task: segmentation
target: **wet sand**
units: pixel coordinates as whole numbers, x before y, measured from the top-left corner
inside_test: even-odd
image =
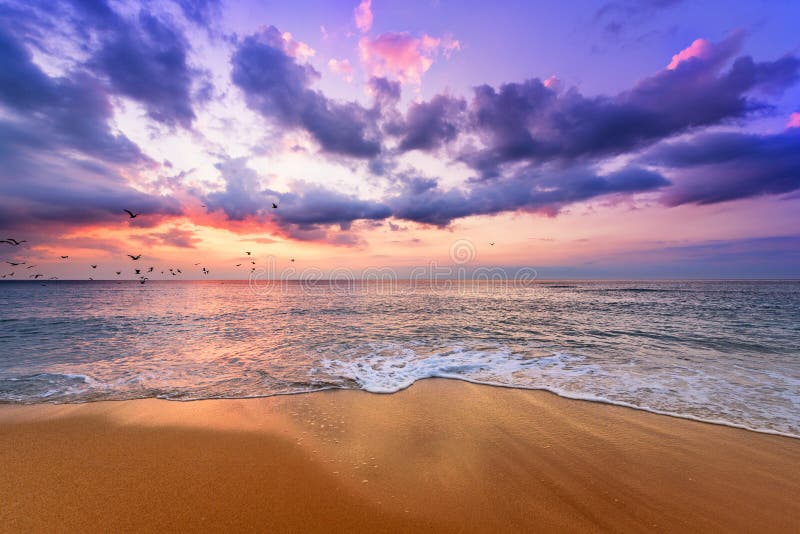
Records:
[[[446,380],[425,380],[398,394],[378,395],[355,391],[335,391],[261,399],[178,402],[147,400],[70,405],[0,406],[0,531],[183,531],[238,530],[279,532],[340,531],[348,530],[466,532],[691,530],[797,532],[800,527],[800,440],[678,419],[613,406],[563,399],[549,393],[496,388]]]

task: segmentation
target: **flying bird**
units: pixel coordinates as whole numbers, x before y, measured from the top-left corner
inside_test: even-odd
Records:
[[[5,262],[9,264],[12,266],[24,265],[26,263],[24,262],[15,262],[7,261]]]
[[[97,265],[89,265],[94,269],[98,268],[97,267]]]
[[[251,252],[249,251],[244,252],[249,256],[251,255]]]
[[[141,214],[135,214],[131,211],[126,209],[123,209],[129,216],[131,219],[135,218]]]
[[[19,244],[27,242],[26,240],[17,241],[17,240],[12,238],[8,238],[4,241],[14,246],[20,245]]]
[[[62,259],[67,259],[70,257],[67,255],[63,255],[59,257]]]
[[[140,259],[141,258],[141,254],[135,256],[133,255],[128,254],[128,255],[131,259],[135,261]]]
[[[152,266],[148,268],[147,272],[149,273],[153,271],[154,270],[154,266],[153,268]]]
[[[26,268],[26,269],[30,269],[36,267],[36,265],[31,265],[27,267]]]
[[[289,261],[294,262],[295,262],[295,259],[293,258]]]
[[[238,267],[242,265],[241,262],[240,264],[236,264],[236,267]]]
[[[122,273],[120,271],[116,271],[116,274],[119,275]]]
[[[54,277],[50,277],[49,280],[55,280],[59,278],[56,276],[52,276]]]
[[[135,269],[135,274],[138,274],[136,275],[140,274],[140,269]]]
[[[29,276],[34,279],[37,279],[44,276],[41,274],[34,274]]]
[[[272,208],[275,209],[279,208],[278,207],[278,205],[277,204],[273,202],[272,204]]]
[[[145,284],[146,280],[148,280],[148,278],[146,277],[141,277],[140,280],[140,284]]]
[[[196,266],[200,265],[199,261],[198,263],[194,263],[194,266]]]
[[[494,242],[490,242],[490,246],[494,246],[496,244]]]

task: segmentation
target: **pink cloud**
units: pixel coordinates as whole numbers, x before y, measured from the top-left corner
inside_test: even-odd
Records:
[[[543,85],[548,88],[550,88],[556,91],[560,90],[562,86],[561,80],[555,75],[551,75],[550,77],[543,81]]]
[[[339,60],[333,59],[328,60],[328,67],[330,71],[340,75],[349,82],[352,81],[354,69],[348,59]]]
[[[786,126],[788,128],[800,128],[800,112],[793,112],[790,116],[789,120]]]
[[[361,60],[367,72],[373,76],[385,76],[394,77],[405,83],[420,83],[422,75],[430,68],[436,55],[441,54],[448,58],[455,51],[460,50],[460,42],[449,37],[437,38],[427,35],[417,38],[406,32],[386,32],[373,39],[364,36],[359,42],[359,47]]]
[[[256,38],[259,42],[281,49],[287,54],[299,60],[304,61],[315,55],[316,51],[304,42],[295,40],[290,32],[282,32],[273,26],[260,28]]]
[[[712,55],[714,48],[712,44],[705,39],[700,38],[695,40],[690,46],[684,49],[677,54],[673,55],[672,59],[667,68],[672,70],[676,68],[679,64],[692,58],[708,59]]]
[[[371,0],[362,0],[360,4],[354,9],[354,18],[357,28],[363,33],[368,32],[371,28],[373,21],[373,15],[371,9]]]

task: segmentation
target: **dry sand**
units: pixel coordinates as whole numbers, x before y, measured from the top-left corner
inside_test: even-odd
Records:
[[[705,424],[594,403],[566,400],[548,393],[497,388],[443,380],[425,380],[398,394],[376,395],[355,391],[335,391],[262,399],[179,402],[148,400],[70,405],[0,406],[0,531],[155,531],[240,530],[277,532],[342,531],[615,531],[799,531],[800,517],[800,440]]]

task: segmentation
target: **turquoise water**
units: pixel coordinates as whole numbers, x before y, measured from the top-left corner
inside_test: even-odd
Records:
[[[0,284],[0,403],[76,402],[154,397],[178,400],[252,397],[340,388],[392,393],[427,377],[444,377],[503,386],[549,390],[562,396],[618,404],[656,412],[800,437],[800,282],[669,282],[535,282],[522,287],[500,283],[335,283],[263,285],[244,282],[58,282],[46,283],[7,282]]]

